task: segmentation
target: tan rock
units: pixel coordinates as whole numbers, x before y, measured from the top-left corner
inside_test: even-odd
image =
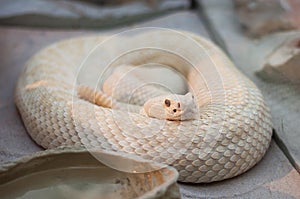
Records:
[[[295,17],[290,6],[289,2],[285,1],[271,0],[267,1],[263,0],[234,0],[236,11],[238,15],[240,23],[242,24],[245,29],[247,34],[252,37],[259,37],[269,33],[284,30],[296,29],[297,27],[293,18]]]
[[[270,79],[274,81],[289,81],[295,83],[299,83],[300,81],[300,37],[294,37],[290,39],[289,39],[272,51],[270,55],[266,58],[263,70],[258,74],[265,79]]]

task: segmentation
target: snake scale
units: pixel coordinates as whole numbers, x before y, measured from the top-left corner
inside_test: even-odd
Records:
[[[246,77],[238,71],[228,57],[214,44],[199,36],[185,32],[181,32],[174,34],[164,30],[151,31],[133,36],[121,38],[120,43],[110,49],[97,51],[96,55],[104,59],[110,55],[118,55],[129,46],[134,50],[112,62],[110,68],[123,64],[138,66],[147,63],[158,63],[173,68],[185,77],[189,86],[189,91],[193,93],[199,112],[197,119],[182,121],[172,121],[148,117],[141,114],[99,106],[80,98],[76,91],[79,84],[78,76],[83,63],[97,45],[109,38],[104,36],[91,36],[72,39],[56,43],[40,51],[28,61],[24,70],[19,79],[16,89],[15,98],[16,104],[29,134],[38,144],[45,148],[54,148],[60,146],[84,146],[139,155],[143,158],[171,165],[179,171],[179,181],[197,183],[218,181],[236,176],[248,170],[260,161],[269,146],[272,134],[272,125],[269,111],[258,88]],[[184,40],[178,41],[174,35],[178,35]],[[140,48],[141,42],[148,48]],[[202,53],[195,53],[200,48]],[[97,70],[102,67],[99,62]],[[99,75],[98,71],[94,71],[95,75]],[[94,66],[97,61],[89,64]]]

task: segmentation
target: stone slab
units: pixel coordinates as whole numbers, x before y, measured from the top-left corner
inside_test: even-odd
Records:
[[[289,15],[292,19],[294,23],[297,27],[299,30],[300,28],[300,16],[299,12],[300,6],[300,1],[296,0],[286,0],[287,6],[289,11]]]
[[[275,0],[264,1],[242,0],[234,0],[235,4],[235,10],[239,19],[239,20],[245,29],[248,35],[254,37],[259,37],[265,35],[269,33],[274,32],[285,30],[297,29],[300,26],[297,26],[297,19],[298,15],[296,14],[298,5],[293,1],[283,0],[279,1]],[[293,7],[290,3],[294,3]]]
[[[300,50],[299,46],[300,38],[300,34],[298,37],[289,39],[278,47],[274,49],[270,55],[269,54],[267,58],[262,70],[257,73],[262,79],[267,80],[271,80],[271,82],[282,82],[287,81],[290,83],[300,84],[300,70],[299,66],[300,60]]]
[[[223,48],[227,50],[230,55],[233,59],[237,67],[249,77],[261,90],[271,110],[273,124],[275,131],[275,137],[281,148],[297,170],[300,172],[300,130],[299,126],[300,110],[300,95],[299,84],[281,83],[270,82],[260,78],[255,74],[259,71],[262,70],[266,56],[275,48],[284,41],[290,37],[300,34],[300,32],[294,31],[285,32],[268,35],[258,40],[252,40],[244,35],[242,28],[238,22],[236,15],[233,8],[233,4],[231,0],[218,1],[216,0],[201,0],[205,16],[215,37],[219,39],[218,42]]]
[[[0,24],[5,25],[18,25],[35,27],[70,28],[105,28],[123,24],[126,23],[131,23],[159,16],[171,12],[171,11],[188,9],[191,3],[187,0],[161,0],[153,3],[146,1],[134,1],[120,5],[109,5],[93,4],[83,1],[79,1],[61,0],[57,1],[49,0],[2,0],[0,3]]]
[[[0,50],[1,57],[0,58],[0,121],[0,165],[2,163],[36,151],[42,150],[29,138],[17,112],[13,100],[13,93],[16,81],[25,63],[35,52],[49,44],[59,40],[76,36],[96,34],[116,33],[126,29],[149,26],[179,29],[193,32],[203,36],[209,38],[209,34],[204,27],[199,16],[193,12],[179,12],[158,19],[135,25],[122,29],[115,29],[107,31],[96,32],[88,31],[57,31],[13,28],[0,27],[0,43],[2,47]],[[180,184],[180,190],[183,198],[233,198],[270,198],[271,195],[275,198],[293,198],[298,193],[293,193],[287,188],[299,187],[299,179],[291,165],[278,148],[276,143],[272,142],[271,146],[266,155],[260,163],[248,172],[235,178],[221,182],[209,184],[192,185],[190,184]]]

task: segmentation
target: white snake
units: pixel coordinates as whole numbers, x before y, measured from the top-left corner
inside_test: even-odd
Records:
[[[20,77],[17,85],[15,97],[16,103],[28,132],[35,141],[44,148],[52,148],[60,146],[77,146],[81,145],[135,154],[147,159],[168,164],[173,166],[179,171],[179,181],[196,183],[217,181],[233,177],[242,173],[254,166],[264,155],[270,143],[272,133],[271,118],[260,91],[252,82],[237,70],[225,54],[211,42],[190,33],[175,33],[163,30],[153,31],[135,36],[121,38],[121,43],[110,49],[90,52],[98,44],[108,38],[100,36],[77,38],[57,43],[39,52],[30,59]],[[139,49],[123,56],[111,64],[111,69],[118,65],[127,64],[137,66],[147,63],[156,63],[166,65],[179,71],[187,80],[199,112],[196,119],[190,119],[182,121],[172,121],[148,117],[144,115],[121,110],[115,110],[96,105],[78,97],[77,93],[79,68],[83,60],[93,70],[87,70],[87,74],[98,76],[101,63],[97,63],[97,58],[89,64],[85,57],[99,56],[103,59],[125,52],[128,46],[133,49]],[[182,40],[178,41],[175,35],[179,35]],[[149,47],[142,49],[140,43]],[[201,48],[203,53],[195,53]]]

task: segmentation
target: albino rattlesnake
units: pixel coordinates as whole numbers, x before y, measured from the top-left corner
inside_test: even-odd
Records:
[[[53,148],[59,146],[74,146],[84,145],[90,147],[97,147],[107,150],[123,151],[127,153],[136,154],[148,159],[169,164],[175,167],[179,172],[179,181],[196,183],[217,181],[235,176],[244,172],[256,164],[265,153],[270,143],[272,132],[270,115],[260,92],[254,84],[237,70],[220,49],[210,42],[198,36],[188,33],[180,33],[172,31],[162,30],[140,34],[135,36],[121,37],[121,43],[108,49],[91,52],[92,48],[107,38],[101,36],[78,38],[57,43],[37,53],[28,63],[18,82],[15,95],[16,103],[28,132],[37,143],[45,148]],[[80,66],[83,61],[89,66],[97,65],[93,72],[87,74],[98,76],[101,63],[97,63],[100,59],[87,63],[86,57],[101,57],[101,62],[108,57],[119,55],[126,51],[128,46],[132,49],[137,49],[121,56],[111,64],[111,68],[123,64],[128,64],[136,66],[150,62],[166,65],[176,69],[187,78],[190,90],[195,96],[195,101],[199,109],[198,119],[194,120],[176,121],[163,120],[148,117],[141,114],[101,107],[79,98],[76,91],[78,83],[78,72],[82,72]],[[141,43],[148,47],[143,49]],[[200,48],[202,53],[196,53]]]

